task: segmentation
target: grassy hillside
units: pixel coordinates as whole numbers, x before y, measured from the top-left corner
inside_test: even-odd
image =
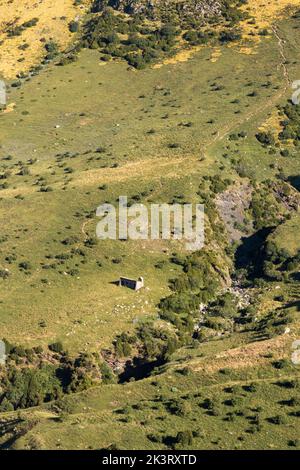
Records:
[[[123,274],[134,275],[143,273],[150,291],[140,295],[142,304],[150,302],[144,310],[150,314],[158,300],[167,292],[167,281],[174,269],[167,261],[169,254],[183,247],[151,242],[137,244],[107,243],[85,248],[85,238],[94,235],[96,223],[95,210],[104,201],[115,202],[119,195],[125,193],[130,197],[145,192],[141,199],[151,202],[171,201],[178,195],[189,201],[195,199],[199,178],[220,173],[236,181],[236,169],[243,165],[258,180],[274,176],[282,164],[289,175],[295,167],[295,159],[270,154],[254,139],[258,128],[281,95],[282,70],[275,67],[279,60],[276,38],[269,38],[260,49],[269,54],[272,77],[266,72],[264,62],[258,63],[256,56],[241,55],[232,48],[225,48],[217,63],[210,62],[211,49],[200,51],[189,62],[136,72],[121,63],[99,65],[96,52],[82,51],[79,62],[63,67],[49,67],[17,89],[11,88],[9,101],[16,104],[14,111],[3,115],[1,120],[2,146],[2,171],[9,174],[1,191],[3,214],[9,212],[9,219],[4,217],[1,266],[10,272],[2,303],[3,335],[17,342],[45,342],[60,337],[64,337],[69,349],[74,341],[87,342],[83,335],[74,333],[74,322],[81,318],[88,326],[77,326],[80,330],[93,332],[94,340],[104,333],[101,320],[107,322],[115,305],[124,303],[131,311],[132,293],[121,291],[110,283]],[[57,259],[62,253],[69,254],[73,248],[85,249],[86,257],[74,256],[66,260]],[[247,138],[228,141],[228,135],[247,131]],[[124,321],[129,325],[138,313],[135,308]],[[249,84],[248,69],[255,63],[255,75]],[[117,317],[117,330],[124,331],[123,319]],[[30,270],[19,269],[22,262],[30,262]],[[165,260],[164,268],[159,270],[154,266],[160,260]],[[66,246],[63,241],[75,236],[75,243]],[[232,80],[232,66],[237,72]],[[257,95],[251,96],[254,88],[258,90]],[[44,320],[48,327],[38,326]],[[147,252],[147,268],[145,264],[145,248]],[[23,328],[17,326],[21,319]]]
[[[14,2],[0,2],[8,21],[1,28],[1,74],[10,80],[7,108],[0,113],[0,211],[2,223],[0,237],[0,306],[1,336],[11,344],[10,369],[1,368],[1,446],[17,448],[173,448],[294,448],[299,446],[299,368],[291,362],[292,342],[299,337],[299,237],[297,233],[300,164],[298,142],[280,135],[285,127],[297,128],[297,110],[287,124],[286,105],[292,94],[291,83],[299,77],[300,67],[295,53],[300,45],[299,15],[294,14],[298,2],[269,2],[251,1],[243,5],[233,2],[235,11],[248,12],[248,18],[220,19],[210,26],[218,35],[204,44],[184,39],[184,25],[165,51],[157,32],[159,55],[140,65],[112,51],[103,51],[103,45],[76,48],[76,56],[67,61],[73,44],[79,44],[89,21],[103,17],[101,11],[87,13],[89,2],[48,2],[44,0],[33,11],[28,4],[13,10]],[[204,253],[191,255],[179,241],[102,241],[95,239],[96,209],[103,202],[117,203],[123,193],[132,202],[204,202],[206,209],[206,244]],[[45,365],[51,369],[51,394],[33,393],[34,398],[19,402],[8,390],[11,382],[20,387],[13,375],[34,367],[42,370]],[[120,275],[145,278],[145,288],[136,293],[115,285]],[[146,19],[155,30],[164,24],[164,2],[158,3],[159,19]],[[39,20],[10,38],[9,30],[35,17]],[[237,29],[239,35],[229,41],[221,41],[222,28]],[[122,20],[141,28],[139,17],[127,12]],[[50,58],[43,59],[48,50],[54,39],[60,46]],[[60,372],[70,367],[72,379],[66,386]],[[127,40],[118,29],[118,49],[127,48]],[[136,40],[133,53],[145,57],[145,50]],[[20,384],[21,395],[30,395],[30,386]],[[70,21],[80,22],[78,31],[70,33]],[[48,345],[61,343],[61,349],[49,351]],[[217,286],[209,284],[213,272]],[[126,360],[139,366],[126,368]],[[152,41],[153,30],[144,34]],[[39,406],[25,410],[28,403]],[[191,430],[181,438],[176,434]]]
[[[257,355],[250,354],[248,364],[241,366],[237,359],[245,350],[245,343],[250,339],[239,335],[210,345],[206,344],[180,353],[162,373],[147,379],[122,385],[108,385],[94,388],[55,404],[20,413],[17,423],[13,414],[5,416],[6,435],[2,440],[4,449],[10,437],[16,440],[12,448],[39,449],[43,448],[58,449],[98,449],[102,448],[133,449],[154,449],[183,448],[176,441],[177,433],[188,430],[192,431],[192,442],[184,445],[184,449],[296,449],[299,444],[299,371],[288,365],[281,369],[277,369],[278,352],[273,355],[274,343],[267,342],[263,348],[261,343],[252,343]],[[237,357],[229,362],[224,356],[225,367],[220,367],[222,362],[219,358],[225,349]],[[214,364],[215,368],[207,370],[207,364]]]
[[[0,74],[7,79],[13,79],[19,74],[27,72],[30,67],[37,65],[40,61],[44,54],[44,44],[48,41],[54,39],[63,50],[71,42],[72,34],[69,30],[69,23],[77,18],[83,17],[91,2],[87,1],[74,2],[73,0],[54,1],[44,0],[34,3],[28,0],[20,2],[13,0],[12,1],[2,0],[0,3],[0,15],[1,19],[0,30],[0,49],[1,59]]]

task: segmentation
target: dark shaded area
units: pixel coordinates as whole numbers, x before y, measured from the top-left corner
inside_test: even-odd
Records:
[[[0,437],[8,437],[5,441],[0,444],[0,450],[10,449],[15,442],[21,437],[25,435],[28,431],[34,427],[35,423],[32,423],[22,426],[22,420],[18,418],[17,419],[13,419],[0,422]]]
[[[288,181],[296,190],[300,191],[300,175],[293,175],[295,176],[290,176],[288,177]]]
[[[67,388],[70,384],[72,380],[72,371],[73,373],[71,366],[69,365],[70,366],[60,367],[56,370],[56,376],[59,380],[63,389],[64,390],[68,389]]]
[[[283,308],[287,309],[292,308],[296,308],[298,312],[299,310],[300,312],[300,300],[294,300],[296,301],[289,302],[285,304]]]
[[[236,269],[247,269],[251,277],[256,277],[262,274],[262,268],[264,260],[262,254],[262,250],[267,239],[270,234],[274,231],[275,227],[267,227],[258,231],[254,234],[248,237],[243,237],[241,245],[237,249],[235,255],[235,263]]]
[[[291,278],[292,280],[298,282],[296,281],[300,282],[300,272],[296,272],[291,274]],[[300,295],[300,292],[299,293]]]
[[[177,443],[177,439],[173,436],[168,435],[163,438],[163,443],[169,448],[173,448],[176,443]]]
[[[135,357],[132,361],[128,361],[125,365],[124,371],[119,375],[119,383],[128,382],[130,379],[139,380],[149,377],[154,369],[164,364],[165,360],[161,358],[148,362],[143,358]]]

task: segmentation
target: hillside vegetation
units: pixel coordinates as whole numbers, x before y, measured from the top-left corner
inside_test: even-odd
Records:
[[[219,0],[135,2],[77,1],[43,2],[1,2],[0,51],[2,77],[8,80],[8,102],[0,113],[0,288],[0,322],[8,356],[6,366],[0,366],[0,447],[16,449],[296,449],[299,445],[300,369],[292,360],[294,340],[299,339],[299,243],[300,105],[291,104],[292,82],[299,78],[300,2],[224,1]],[[195,252],[186,251],[185,243],[173,240],[103,241],[96,239],[96,207],[105,202],[117,205],[119,196],[125,194],[132,203],[203,203],[205,207],[205,249]],[[119,287],[115,282],[122,276],[145,278],[145,287],[138,292]]]

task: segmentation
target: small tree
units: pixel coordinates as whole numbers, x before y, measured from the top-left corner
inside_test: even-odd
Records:
[[[78,32],[79,28],[79,23],[76,21],[71,21],[69,24],[69,31],[73,33],[74,33]]]
[[[175,439],[175,446],[180,448],[184,448],[191,445],[193,441],[193,436],[192,431],[188,430],[184,431],[179,431]]]
[[[54,343],[53,343],[48,346],[51,351],[54,352],[59,353],[63,351],[63,346],[61,342],[59,341]]]

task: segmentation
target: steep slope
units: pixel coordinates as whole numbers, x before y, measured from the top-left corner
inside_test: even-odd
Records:
[[[293,342],[299,338],[299,247],[297,228],[299,205],[299,108],[290,106],[291,83],[300,73],[294,50],[300,47],[299,15],[284,2],[274,2],[263,10],[261,1],[242,6],[234,2],[234,10],[250,10],[249,20],[225,20],[210,27],[217,32],[213,42],[193,45],[195,37],[181,44],[182,29],[174,36],[156,17],[140,42],[142,26],[128,6],[139,8],[140,2],[113,4],[114,12],[101,14],[103,2],[94,2],[95,10],[79,22],[84,27],[75,33],[76,58],[59,51],[31,76],[14,81],[8,89],[8,108],[0,114],[0,211],[2,223],[0,238],[1,331],[8,348],[8,366],[1,368],[0,424],[2,448],[202,448],[293,448],[299,446],[299,367],[292,362]],[[204,202],[206,213],[206,246],[201,252],[189,253],[181,241],[100,241],[95,238],[97,206],[105,201],[116,205],[121,194],[128,194],[129,204]],[[61,23],[51,18],[55,2],[43,2],[19,11],[17,25],[38,17],[15,37],[3,32],[4,75],[14,79],[14,60],[24,39],[32,44],[18,70],[24,71],[37,64],[54,37],[62,50],[72,43],[68,25],[84,8],[60,1]],[[115,285],[120,275],[145,277],[145,288],[137,293]],[[131,53],[145,58],[145,49],[159,48],[159,55],[141,62],[130,62]],[[221,2],[192,2],[194,6],[205,5],[205,19]],[[128,45],[128,31],[120,33],[123,22],[132,24],[134,41]],[[117,34],[109,37],[106,27],[117,23]],[[238,35],[224,36],[223,28],[238,30]],[[177,60],[182,50],[188,51],[188,61]],[[169,2],[156,2],[161,15]],[[248,28],[249,37],[239,35],[242,28]],[[248,45],[254,54],[240,53]],[[122,55],[107,44],[112,41]],[[11,22],[17,20],[10,8]],[[88,29],[95,20],[96,29]],[[260,34],[266,26],[269,34]],[[258,19],[255,27],[251,15]]]
[[[31,66],[36,66],[45,54],[44,44],[54,39],[62,50],[72,41],[72,34],[69,30],[69,23],[76,18],[81,18],[85,13],[90,1],[75,2],[72,0],[40,0],[33,2],[29,0],[20,1],[16,0],[11,1],[3,0],[0,3],[0,75],[6,79],[14,79],[19,74],[28,72]]]

